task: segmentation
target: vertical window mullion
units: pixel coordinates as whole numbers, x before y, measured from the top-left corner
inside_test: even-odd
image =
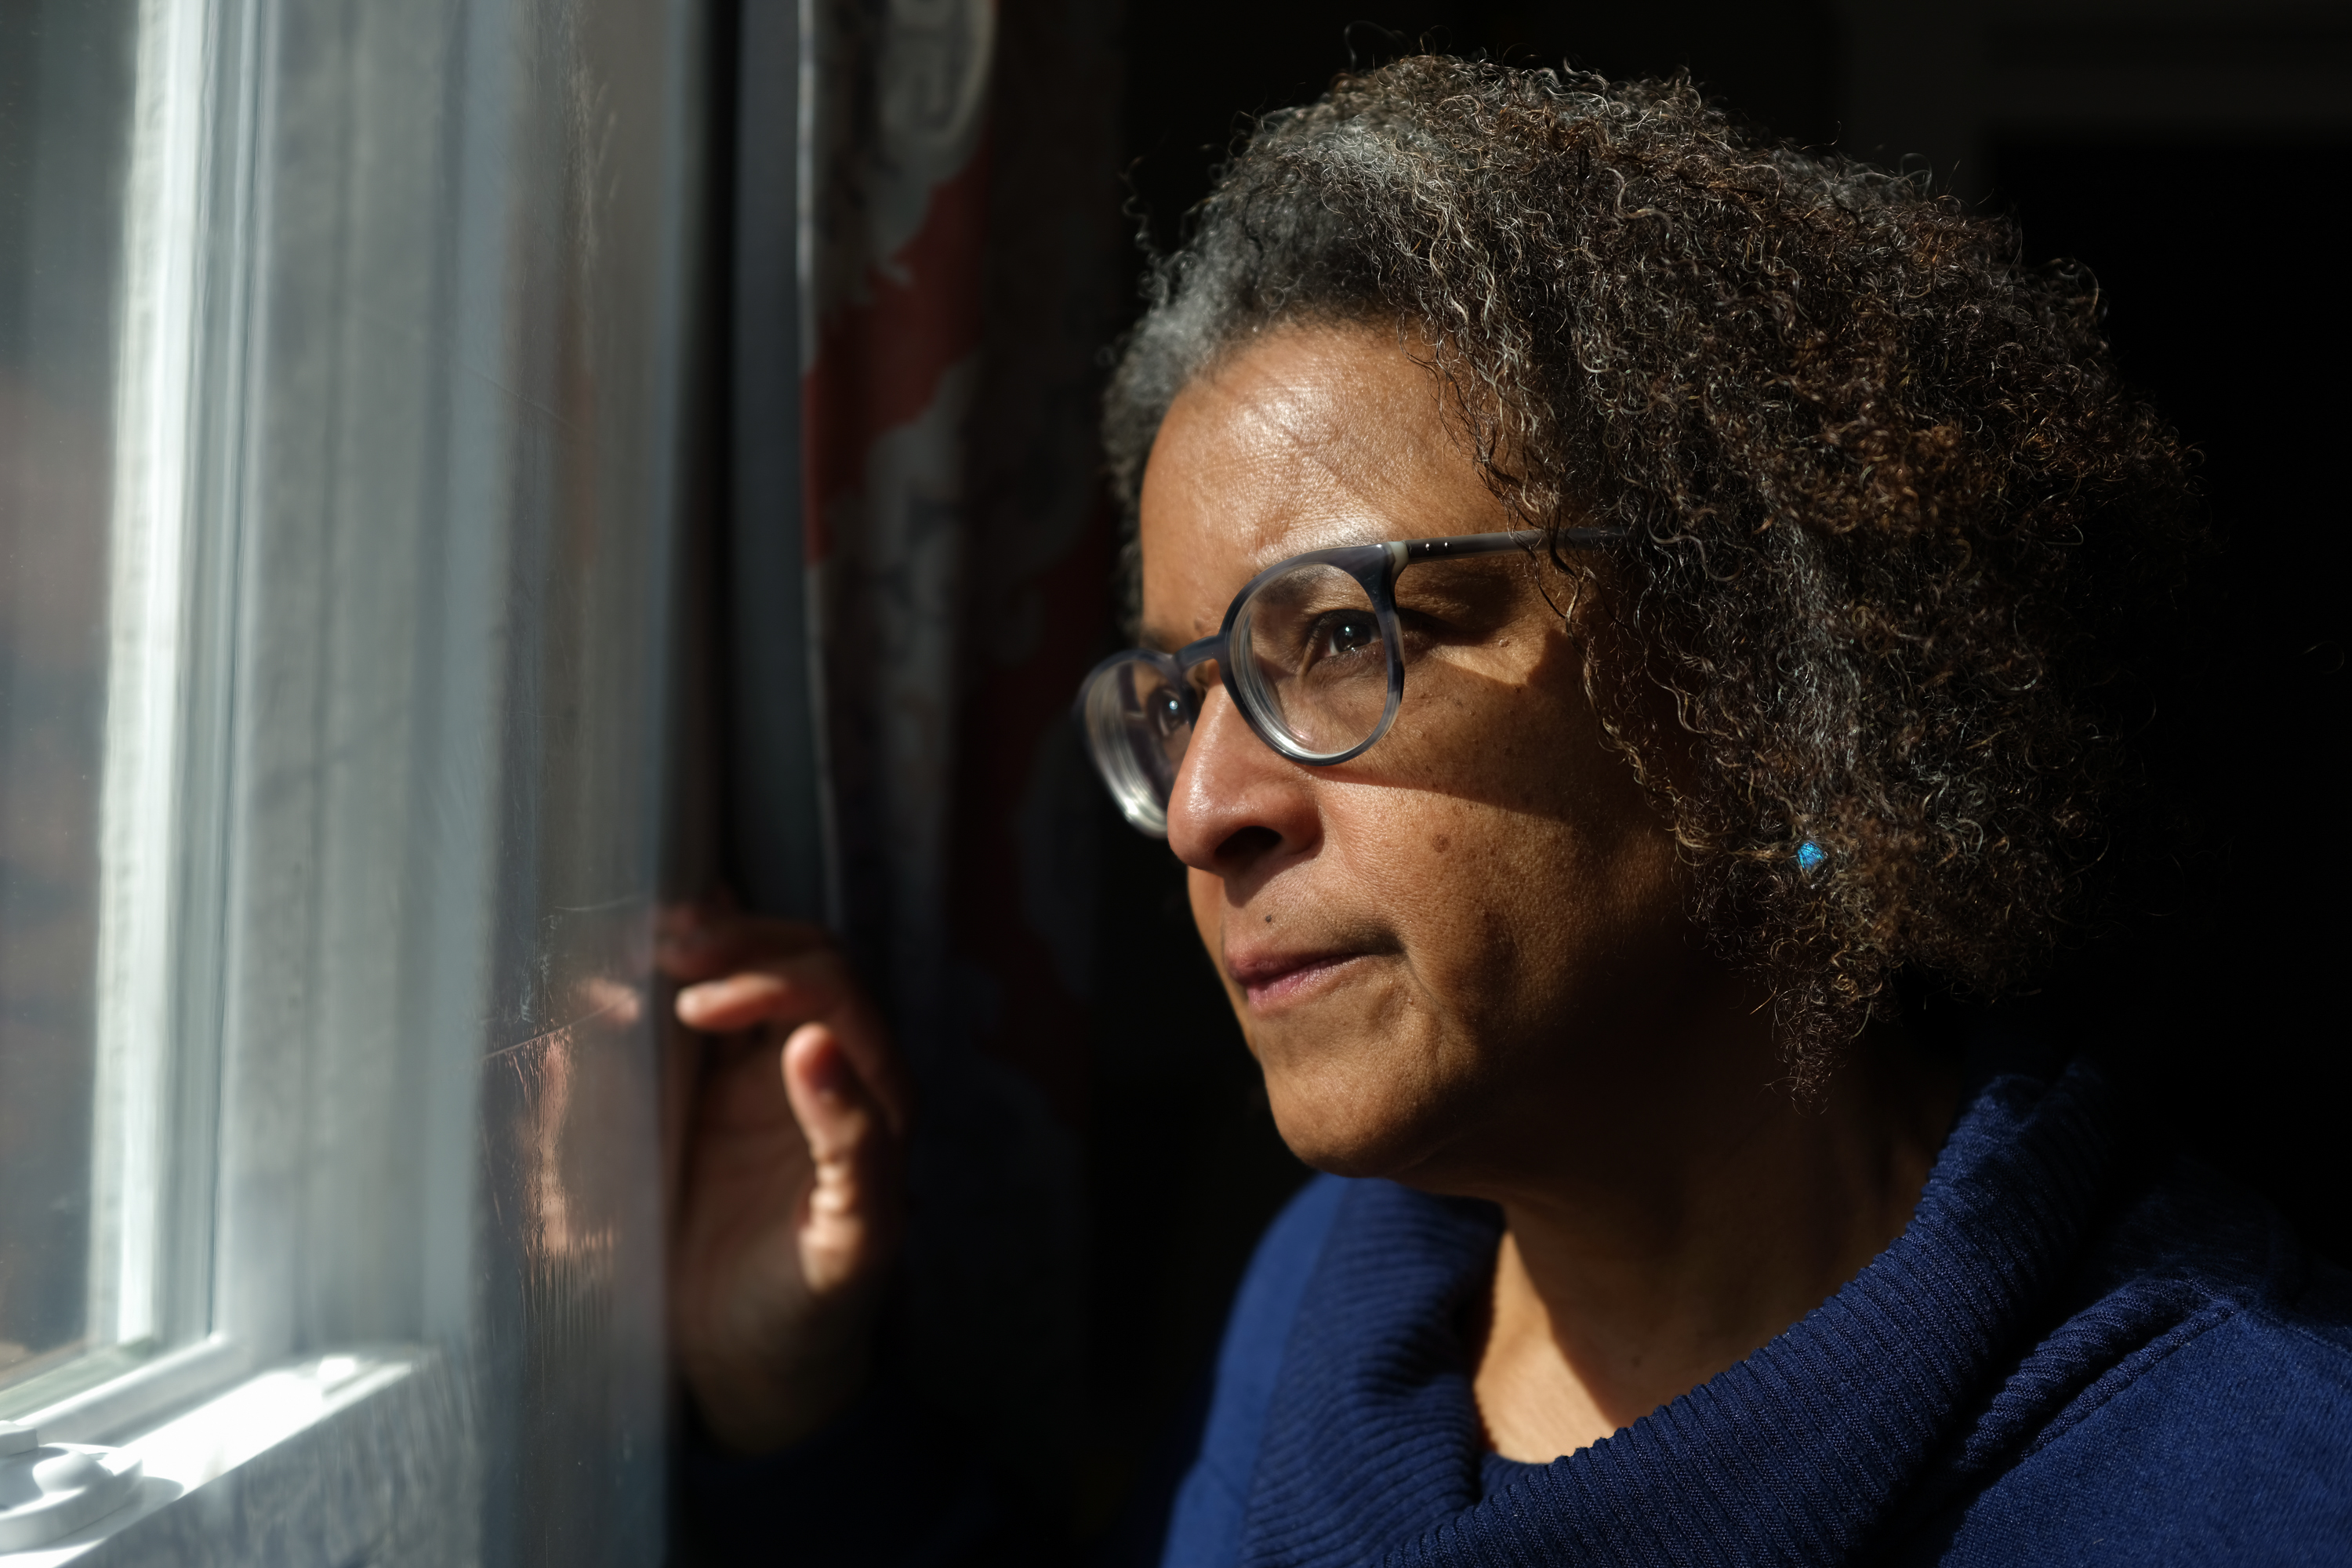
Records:
[[[151,1345],[164,1332],[166,1193],[173,1181],[173,937],[185,667],[191,414],[207,128],[205,111],[212,6],[205,0],[149,0],[141,12],[118,365],[105,752],[101,810],[90,1334],[101,1343]]]

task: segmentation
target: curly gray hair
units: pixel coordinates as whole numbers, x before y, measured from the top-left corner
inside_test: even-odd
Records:
[[[1113,479],[1132,520],[1151,442],[1173,397],[1216,358],[1275,326],[1360,323],[1396,329],[1454,387],[1475,458],[1493,490],[1534,527],[1609,522],[1630,530],[1587,594],[1587,684],[1611,733],[1670,816],[1692,872],[1694,917],[1726,953],[1768,977],[1796,1080],[1811,1085],[1906,969],[1966,994],[1995,996],[2029,978],[2081,918],[2091,873],[2107,852],[2125,758],[2125,648],[2198,542],[2197,510],[2173,433],[2119,384],[2096,328],[2095,289],[2080,270],[2022,267],[2017,232],[1893,174],[1759,141],[1678,80],[1628,83],[1424,56],[1339,80],[1319,102],[1265,117],[1193,217],[1187,243],[1149,272],[1149,310],[1118,356],[1103,425]]]

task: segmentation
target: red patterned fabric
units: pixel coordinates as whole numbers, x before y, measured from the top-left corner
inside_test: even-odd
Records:
[[[904,1370],[948,1407],[982,1412],[1049,1486],[1074,1429],[1082,1335],[1081,1150],[1097,802],[1066,717],[1069,696],[1109,631],[1110,528],[1095,442],[1098,348],[1110,331],[1129,257],[1118,216],[1114,14],[1079,0],[819,0],[803,10],[803,507],[831,917],[883,996],[924,1091]]]

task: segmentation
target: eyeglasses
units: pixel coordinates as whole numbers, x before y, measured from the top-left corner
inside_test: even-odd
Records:
[[[1220,631],[1171,654],[1139,647],[1118,653],[1097,665],[1083,683],[1075,707],[1095,763],[1126,818],[1142,833],[1165,836],[1169,801],[1200,710],[1197,667],[1213,662],[1245,723],[1284,758],[1312,766],[1334,766],[1363,753],[1388,731],[1402,702],[1408,652],[1398,624],[1395,591],[1398,577],[1412,564],[1527,550],[1547,538],[1547,531],[1524,531],[1347,546],[1311,552],[1279,563],[1253,577],[1230,605]],[[1563,543],[1594,545],[1624,536],[1620,529],[1572,529],[1554,535]]]

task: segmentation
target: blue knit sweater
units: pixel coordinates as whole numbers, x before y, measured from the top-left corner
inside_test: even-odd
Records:
[[[1759,1352],[1601,1443],[1547,1465],[1513,1464],[1484,1449],[1462,1310],[1489,1279],[1500,1221],[1491,1205],[1429,1197],[1383,1182],[1314,1181],[1271,1227],[1235,1300],[1195,1455],[1168,1512],[1165,1568],[1725,1563],[2352,1563],[2352,1278],[2312,1259],[2261,1201],[2134,1139],[2102,1076],[2080,1063],[2059,1073],[1997,1072],[1969,1097],[1904,1235],[1828,1301]],[[978,1467],[910,1454],[887,1392],[808,1449],[766,1461],[694,1461],[684,1502],[715,1560],[889,1564],[1049,1561],[1061,1553],[992,1500]]]
[[[2314,1265],[2266,1206],[2216,1179],[2129,1146],[2106,1083],[2080,1064],[2047,1082],[2013,1071],[1988,1081],[1958,1121],[1905,1234],[1827,1302],[1744,1362],[1601,1443],[1547,1465],[1513,1464],[1484,1450],[1458,1321],[1490,1276],[1500,1221],[1491,1205],[1433,1198],[1381,1182],[1315,1181],[1270,1229],[1236,1301],[1197,1459],[1179,1492],[1162,1559],[1169,1568],[1825,1563],[2352,1563],[2352,1294],[2341,1271]]]

